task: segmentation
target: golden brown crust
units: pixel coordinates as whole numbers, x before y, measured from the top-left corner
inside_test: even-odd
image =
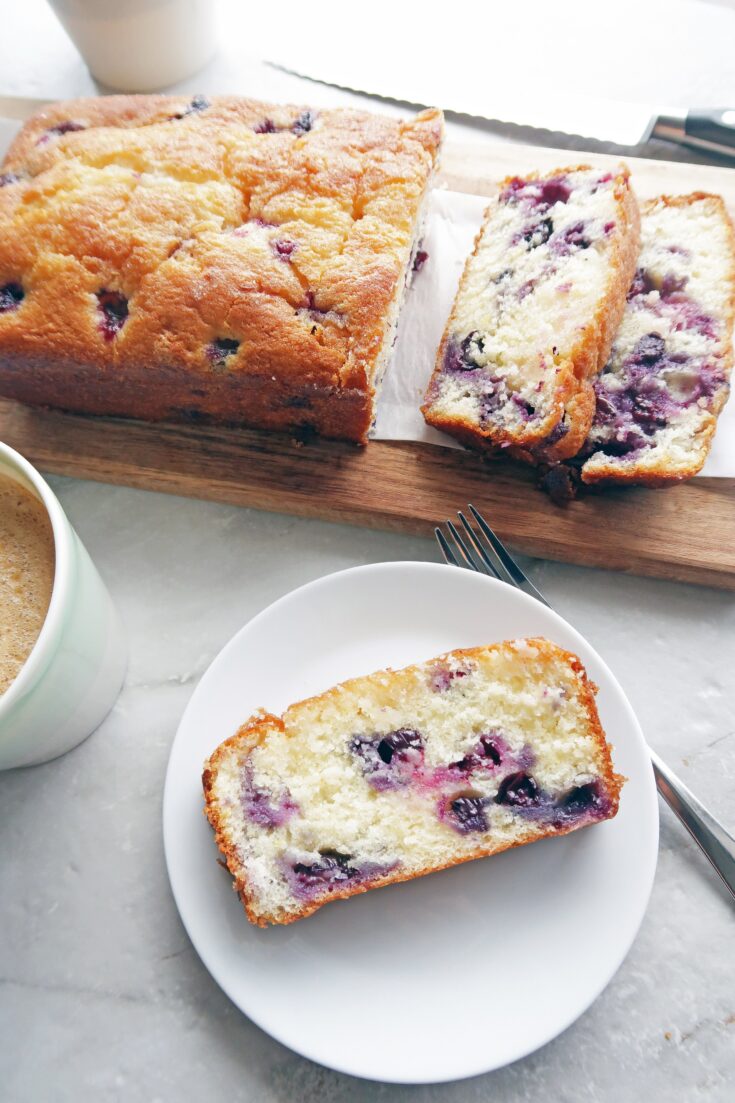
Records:
[[[113,96],[56,104],[30,119],[12,144],[1,170],[10,183],[0,188],[0,285],[20,283],[26,295],[18,309],[0,313],[0,393],[31,404],[150,419],[191,417],[274,428],[308,426],[325,435],[365,442],[372,415],[374,385],[392,302],[400,290],[411,253],[418,212],[436,161],[442,133],[441,112],[429,110],[406,122],[349,110],[320,110],[227,97],[201,101],[162,96]],[[103,337],[97,293],[105,288],[126,298],[129,314],[115,337]],[[213,355],[214,341],[240,342],[225,358]]]
[[[283,718],[261,711],[252,717],[234,735],[217,747],[204,766],[202,778],[205,798],[205,813],[215,833],[216,842],[234,879],[233,888],[238,894],[251,923],[264,928],[271,924],[289,924],[312,914],[327,903],[421,876],[548,837],[570,833],[581,825],[552,825],[540,830],[531,839],[510,843],[498,843],[478,847],[475,851],[443,864],[426,867],[414,873],[398,870],[365,883],[349,885],[323,898],[293,909],[284,915],[263,914],[256,909],[256,901],[234,841],[229,835],[214,794],[214,786],[220,764],[234,748],[243,762],[256,746],[267,738],[268,731],[274,727],[289,734]],[[614,772],[611,757],[611,750],[600,721],[595,699],[597,688],[589,679],[581,660],[574,654],[541,637],[526,640],[537,652],[540,659],[550,662],[565,658],[580,682],[580,697],[587,716],[588,730],[600,750],[603,767],[601,772],[611,803],[608,819],[617,814],[621,789],[626,779]],[[458,649],[428,661],[439,662],[450,657],[460,662],[509,646],[503,642],[489,647]],[[364,679],[352,679],[308,700],[329,702],[340,689],[350,687]],[[374,676],[393,672],[389,669]],[[292,709],[306,702],[298,702]]]
[[[665,488],[689,479],[700,472],[708,455],[716,429],[718,417],[728,398],[728,390],[722,389],[715,397],[711,408],[705,415],[697,435],[701,445],[688,465],[681,465],[673,469],[662,460],[659,464],[643,467],[631,462],[624,465],[612,463],[602,464],[598,462],[589,470],[585,464],[581,469],[581,480],[589,486],[638,485],[654,488]],[[703,192],[695,192],[679,196],[663,195],[647,201],[643,204],[641,212],[644,217],[658,206],[675,207],[686,207],[703,200],[711,202],[716,208],[725,225],[729,243],[730,261],[728,280],[730,290],[725,321],[726,334],[724,355],[721,359],[723,372],[728,379],[733,367],[733,327],[735,323],[735,228],[721,196]]]
[[[610,259],[610,276],[606,295],[593,316],[586,323],[567,359],[560,363],[556,384],[556,398],[548,415],[531,426],[527,425],[519,430],[492,427],[484,430],[468,419],[448,416],[437,411],[428,399],[421,408],[427,422],[471,447],[478,448],[490,455],[508,456],[528,463],[555,462],[576,455],[586,438],[594,417],[595,399],[591,380],[605,367],[616,330],[624,312],[627,291],[634,276],[640,237],[640,221],[637,201],[630,185],[630,172],[622,163],[615,178],[614,192],[618,210],[617,221],[621,229]],[[436,364],[427,394],[431,394],[432,384],[441,376],[447,344],[453,335],[454,309],[450,314],[437,354]],[[564,417],[570,428],[556,444],[544,443]],[[460,287],[460,292],[471,263],[477,253],[485,226],[477,234],[473,251],[467,259]],[[589,164],[555,169],[545,177],[590,170]],[[529,173],[525,179],[540,179],[540,173]],[[500,182],[501,191],[510,180]]]

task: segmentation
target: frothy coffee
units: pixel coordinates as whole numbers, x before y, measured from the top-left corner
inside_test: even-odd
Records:
[[[55,565],[55,553],[52,527],[44,505],[34,496],[9,477],[0,475],[0,695],[4,693],[14,681],[33,648],[42,628],[49,606],[53,584]]]

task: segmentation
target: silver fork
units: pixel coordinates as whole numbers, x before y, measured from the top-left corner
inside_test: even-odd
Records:
[[[468,508],[475,522],[474,528],[462,511],[457,512],[462,531],[449,519],[446,523],[449,536],[439,527],[435,528],[435,535],[447,564],[486,574],[523,591],[550,608],[550,604],[527,577],[502,542],[475,507],[470,504]],[[692,836],[730,892],[735,898],[735,839],[698,800],[649,746],[657,788],[660,794]]]

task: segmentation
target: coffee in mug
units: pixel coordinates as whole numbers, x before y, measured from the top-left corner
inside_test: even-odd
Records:
[[[52,525],[43,503],[13,479],[0,475],[0,696],[4,693],[14,681],[30,654],[40,634],[50,603],[55,571],[55,552]]]

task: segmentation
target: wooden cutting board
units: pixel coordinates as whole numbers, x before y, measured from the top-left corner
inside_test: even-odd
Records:
[[[735,590],[735,480],[698,478],[667,490],[628,489],[591,493],[560,508],[534,487],[535,472],[506,461],[489,461],[473,454],[410,442],[372,442],[365,450],[337,442],[317,441],[301,445],[279,435],[246,430],[176,425],[157,425],[33,410],[0,399],[0,437],[45,471],[328,520],[429,535],[435,525],[472,501],[513,549],[540,557]],[[491,196],[502,176],[581,162],[608,165],[618,158],[514,145],[449,143],[445,149],[440,181],[455,190]],[[735,170],[628,158],[639,197],[703,190],[722,194],[735,215]]]

